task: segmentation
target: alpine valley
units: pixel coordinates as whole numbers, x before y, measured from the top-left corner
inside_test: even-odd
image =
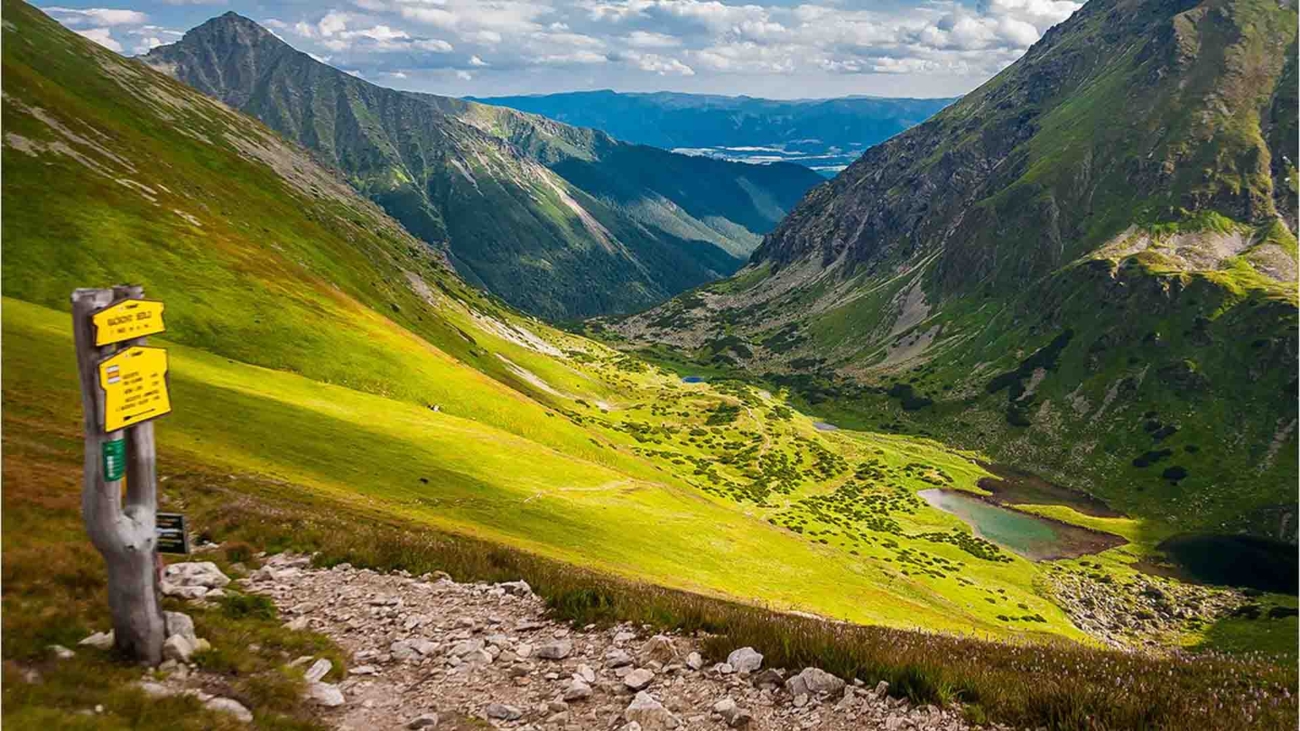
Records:
[[[755,166],[677,154],[646,146],[622,143],[599,131],[571,127],[536,116],[448,97],[402,92],[376,86],[300,53],[249,19],[230,12],[189,31],[179,42],[150,50],[143,61],[260,120],[281,134],[304,145],[418,237],[446,251],[460,275],[523,310],[555,320],[644,309],[686,289],[734,272],[769,230],[820,177],[806,168],[786,164]]]
[[[124,58],[17,0],[0,0],[3,70],[3,432],[3,722],[16,728],[267,729],[382,728],[651,729],[1268,729],[1296,727],[1297,225],[1296,10],[1294,0],[1092,0],[1000,74],[925,122],[875,146],[830,182],[798,165],[756,166],[669,153],[505,108],[380,88],[312,60],[241,16],[226,13],[142,58]],[[128,281],[164,304],[171,413],[156,421],[159,510],[186,515],[196,556],[168,556],[163,607],[194,639],[148,670],[112,655],[104,561],[81,525],[84,433],[68,294]]]

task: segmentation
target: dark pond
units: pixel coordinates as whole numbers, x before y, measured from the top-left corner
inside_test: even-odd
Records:
[[[1108,518],[1125,517],[1122,513],[1116,511],[1100,500],[1080,491],[1053,484],[1031,473],[1001,465],[980,463],[982,467],[997,476],[993,478],[982,478],[978,483],[980,487],[992,493],[992,500],[1000,504],[1060,505],[1069,507],[1085,515]]]
[[[1173,561],[1173,565],[1145,562],[1138,567],[1148,572],[1202,583],[1232,586],[1295,595],[1300,588],[1297,578],[1300,566],[1295,545],[1268,539],[1239,535],[1187,534],[1167,539],[1156,547]]]
[[[1000,545],[1017,554],[1034,561],[1072,558],[1096,553],[1127,543],[1121,537],[1075,526],[1006,508],[972,494],[940,489],[929,489],[917,493],[933,507],[957,516],[973,528],[976,534]]]
[[[684,376],[681,380],[685,383],[700,383],[705,381],[705,378],[701,376]]]

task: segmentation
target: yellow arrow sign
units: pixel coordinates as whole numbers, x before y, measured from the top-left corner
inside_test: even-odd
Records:
[[[128,340],[164,332],[165,328],[162,316],[164,305],[161,301],[133,299],[119,301],[106,307],[93,314],[92,319],[96,334],[95,346],[103,346]]]
[[[105,432],[113,432],[170,413],[171,409],[166,377],[168,362],[165,348],[141,347],[129,347],[99,362],[99,383],[105,394],[103,426]]]

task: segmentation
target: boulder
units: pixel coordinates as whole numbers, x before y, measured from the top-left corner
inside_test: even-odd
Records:
[[[733,651],[728,655],[727,664],[731,665],[737,673],[751,673],[755,672],[761,668],[763,660],[763,655],[757,652],[751,647],[743,647]]]
[[[439,724],[439,717],[435,714],[422,714],[406,724],[405,728],[414,731],[418,731],[421,729],[435,729]]]
[[[809,695],[838,696],[846,686],[845,681],[831,674],[816,668],[805,668],[802,672],[786,681],[786,688],[792,696]]]
[[[704,662],[700,653],[692,651],[686,658],[685,663],[688,668],[694,671],[700,670],[703,666]]]
[[[392,657],[395,660],[404,662],[418,659],[419,655],[418,651],[414,648],[409,640],[398,640],[391,643],[389,650]]]
[[[483,650],[485,646],[485,642],[481,639],[465,639],[457,642],[449,648],[448,653],[449,655],[463,658],[475,652]]]
[[[204,706],[210,710],[231,715],[235,717],[239,721],[247,723],[253,721],[253,715],[246,707],[234,699],[222,697],[215,697],[205,702]]]
[[[172,583],[164,580],[161,585],[161,590],[164,595],[185,600],[198,600],[206,598],[210,590],[202,586],[185,586]]]
[[[637,727],[646,731],[664,731],[677,728],[680,724],[679,720],[660,703],[644,690],[637,694],[623,713],[624,718],[631,724],[637,724]]]
[[[751,679],[751,682],[754,687],[760,689],[774,689],[782,687],[784,683],[784,677],[779,671],[772,669],[767,669],[754,674]]]

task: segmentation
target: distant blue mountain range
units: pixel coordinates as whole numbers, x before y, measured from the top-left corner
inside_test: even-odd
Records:
[[[789,161],[831,176],[856,159],[865,149],[921,122],[956,100],[952,98],[920,99],[855,96],[831,99],[781,100],[667,92],[645,93],[622,93],[606,90],[542,95],[473,98],[477,101],[538,114],[572,125],[600,129],[622,140],[688,153],[751,162]]]

